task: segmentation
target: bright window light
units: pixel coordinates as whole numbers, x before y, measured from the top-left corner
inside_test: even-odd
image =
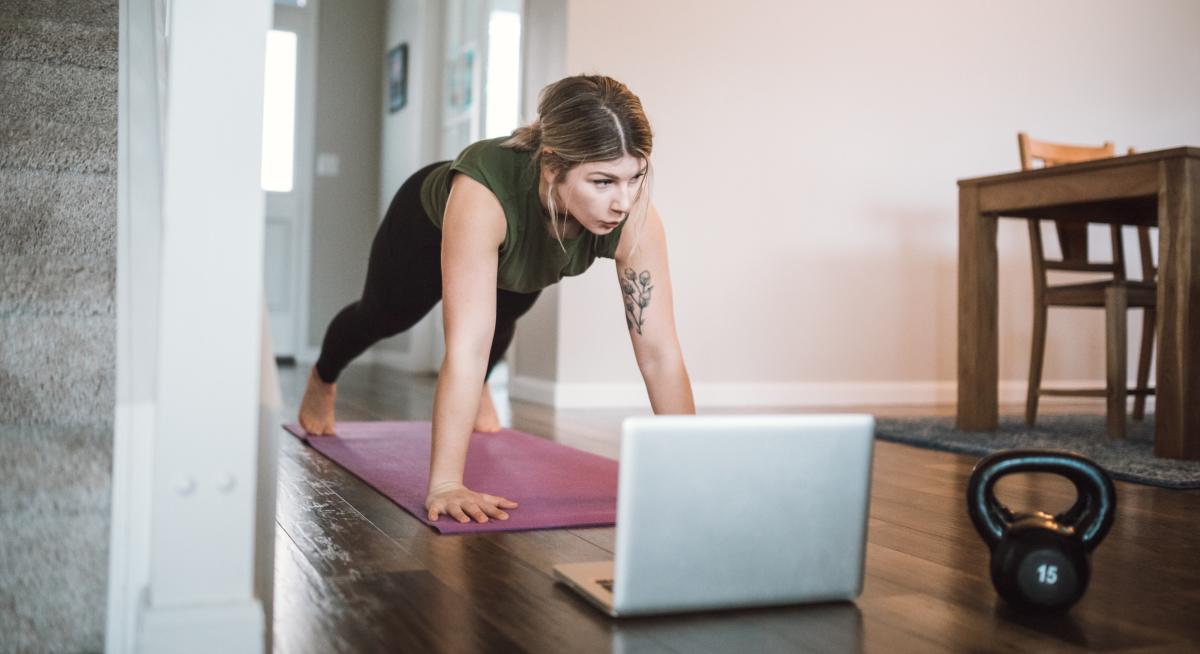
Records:
[[[495,10],[490,13],[489,28],[489,44],[486,87],[487,96],[485,139],[508,135],[519,125],[520,62],[521,16],[515,11]]]
[[[265,191],[276,192],[289,192],[293,190],[297,51],[297,35],[292,32],[270,30],[267,35],[263,129],[262,186]]]

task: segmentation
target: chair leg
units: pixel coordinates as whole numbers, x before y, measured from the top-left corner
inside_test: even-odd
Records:
[[[1125,435],[1127,389],[1127,289],[1119,284],[1106,288],[1106,301],[1107,381],[1106,385],[1107,407],[1107,434],[1110,439],[1123,439]]]
[[[1138,393],[1135,399],[1133,417],[1137,420],[1144,419],[1150,367],[1153,351],[1156,323],[1156,308],[1146,307],[1143,311],[1143,325],[1137,373],[1137,387]]]
[[[1036,301],[1034,309],[1034,321],[1032,334],[1031,355],[1025,419],[1026,425],[1030,427],[1034,426],[1037,414],[1046,340],[1047,306]]]

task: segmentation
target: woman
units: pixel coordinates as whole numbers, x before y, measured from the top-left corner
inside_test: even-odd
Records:
[[[455,161],[429,165],[408,179],[395,196],[375,238],[362,299],[346,307],[331,322],[302,400],[299,421],[312,435],[333,434],[337,374],[375,341],[407,330],[443,299],[446,352],[438,379],[434,403],[430,473],[426,507],[430,521],[444,514],[461,522],[506,519],[517,502],[464,487],[463,474],[471,431],[498,431],[499,425],[485,380],[512,340],[516,319],[530,309],[540,290],[566,276],[582,274],[597,257],[614,258],[635,355],[656,414],[695,413],[692,392],[675,331],[665,237],[660,217],[648,199],[652,133],[639,99],[622,83],[604,76],[575,76],[551,84],[540,93],[538,122],[515,131],[511,137],[478,142],[465,149]]]

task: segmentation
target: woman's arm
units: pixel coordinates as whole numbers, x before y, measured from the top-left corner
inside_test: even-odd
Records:
[[[464,523],[472,519],[485,523],[489,517],[505,519],[509,516],[502,509],[517,507],[515,502],[469,490],[462,483],[468,446],[479,402],[495,325],[498,251],[505,236],[506,223],[502,207],[489,189],[467,175],[457,175],[453,180],[442,227],[443,304],[446,352],[437,383],[434,401],[429,487],[426,502],[429,520],[435,520],[444,513]]]
[[[695,408],[691,386],[676,333],[665,233],[658,211],[651,205],[648,210],[645,223],[639,236],[635,225],[626,224],[616,251],[615,261],[625,312],[625,316],[638,365],[646,385],[653,410],[657,414],[695,414]]]

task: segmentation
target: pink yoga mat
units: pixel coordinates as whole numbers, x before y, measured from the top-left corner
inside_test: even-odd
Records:
[[[427,521],[424,503],[427,489],[431,431],[430,422],[340,422],[337,436],[309,437],[298,424],[286,424],[284,428],[382,493],[420,520],[443,534],[476,533],[574,527],[611,526],[615,524],[618,462],[598,456],[508,428],[497,433],[472,435],[463,481],[470,489],[516,500],[521,506],[508,511],[509,520],[462,524],[444,515],[434,522]]]

